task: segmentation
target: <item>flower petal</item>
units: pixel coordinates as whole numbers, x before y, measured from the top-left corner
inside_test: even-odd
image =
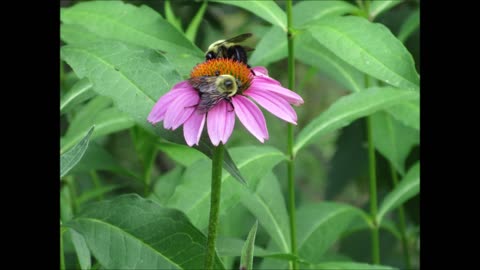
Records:
[[[258,89],[250,90],[243,93],[254,99],[257,103],[263,107],[268,111],[277,117],[281,119],[296,125],[297,117],[296,113],[287,101],[281,97],[274,94],[270,92]]]
[[[255,77],[253,80],[251,85],[247,91],[252,90],[260,89],[261,90],[266,90],[274,93],[280,96],[286,100],[290,103],[294,105],[300,105],[304,103],[303,99],[299,95],[292,91],[286,88],[285,88],[278,84],[278,85],[271,82],[274,79],[269,78],[259,77]]]
[[[166,112],[172,101],[176,98],[179,93],[187,91],[194,91],[192,87],[188,83],[187,81],[183,81],[176,84],[171,90],[161,97],[159,99],[154,106],[151,111],[147,119],[150,123],[154,124],[159,122],[163,120]]]
[[[174,130],[184,123],[191,115],[195,110],[196,106],[199,102],[199,97],[198,93],[193,90],[191,91],[183,91],[179,93],[173,101],[172,101],[165,114],[164,125],[164,129],[170,129]]]
[[[195,143],[197,146],[200,139],[206,118],[206,114],[200,114],[196,112],[195,112],[191,114],[191,115],[185,122],[183,126],[183,130],[186,143],[190,146],[193,146]]]
[[[232,99],[235,108],[235,112],[237,116],[241,122],[247,129],[250,133],[254,135],[259,141],[263,143],[264,139],[268,139],[269,137],[265,119],[260,109],[251,101],[248,98],[238,95]]]
[[[252,70],[254,71],[255,75],[254,79],[255,78],[261,78],[273,84],[282,85],[278,81],[268,76],[268,71],[265,67],[259,66],[255,67],[253,67]]]
[[[226,101],[222,100],[208,112],[207,119],[207,128],[209,136],[213,145],[217,146],[221,141],[224,145],[227,142],[233,130],[235,121],[235,114],[230,105]]]

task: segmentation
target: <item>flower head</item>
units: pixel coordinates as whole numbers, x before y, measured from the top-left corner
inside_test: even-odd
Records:
[[[253,73],[245,64],[229,59],[221,58],[207,61],[198,65],[192,70],[189,80],[178,83],[168,92],[157,101],[148,117],[148,121],[153,124],[164,121],[164,128],[174,130],[183,124],[184,137],[190,147],[198,143],[206,120],[208,134],[213,145],[218,145],[221,141],[224,145],[228,140],[233,130],[235,122],[235,115],[250,133],[263,143],[269,137],[265,119],[261,111],[253,100],[275,116],[292,124],[296,124],[297,116],[290,104],[297,106],[303,104],[303,99],[297,94],[281,86],[279,82],[268,76],[268,71],[263,67],[252,67]]]

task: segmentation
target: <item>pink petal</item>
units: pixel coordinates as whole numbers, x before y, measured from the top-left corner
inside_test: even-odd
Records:
[[[197,92],[193,90],[189,91],[183,91],[179,93],[169,106],[165,114],[164,125],[164,129],[170,129],[174,130],[184,123],[191,115],[195,110],[200,98]]]
[[[247,91],[260,89],[261,90],[266,90],[274,93],[280,96],[286,100],[290,103],[294,105],[300,105],[304,103],[303,99],[299,95],[292,91],[283,87],[280,85],[275,84],[271,82],[271,79],[262,77],[255,77],[253,80],[251,85]]]
[[[255,73],[257,75],[263,75],[268,76],[268,71],[265,67],[259,66],[255,67],[252,68],[252,69]]]
[[[247,98],[236,94],[232,101],[235,108],[235,112],[237,116],[241,122],[247,129],[250,133],[254,135],[259,141],[263,143],[264,139],[268,139],[269,137],[265,119],[260,109],[251,101]]]
[[[150,123],[154,124],[159,122],[163,120],[166,112],[168,108],[172,101],[176,98],[178,94],[184,91],[195,91],[188,83],[187,81],[183,81],[176,84],[171,90],[161,97],[159,99],[154,106],[151,111],[147,119]]]
[[[195,143],[197,146],[201,136],[205,121],[206,117],[205,118],[206,114],[192,113],[190,117],[186,120],[183,126],[183,130],[185,139],[187,143],[189,146],[193,146]]]
[[[217,146],[221,141],[224,145],[227,142],[233,130],[235,121],[235,114],[230,104],[223,100],[214,107],[208,112],[207,119],[207,128],[209,136],[213,145]]]
[[[257,89],[255,90],[249,90],[244,93],[245,94],[252,98],[259,104],[272,114],[281,119],[296,125],[297,117],[296,113],[287,101],[281,97],[277,95],[267,91]]]
[[[266,68],[259,66],[251,69],[255,72],[255,77],[253,78],[261,78],[273,84],[282,85],[278,81],[268,76],[268,71]]]

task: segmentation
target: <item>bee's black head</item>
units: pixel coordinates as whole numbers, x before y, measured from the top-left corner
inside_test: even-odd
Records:
[[[216,57],[215,53],[211,51],[207,53],[205,57],[206,57],[206,61],[207,60],[215,59]]]

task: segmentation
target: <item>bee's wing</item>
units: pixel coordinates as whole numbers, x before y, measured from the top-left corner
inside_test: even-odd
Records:
[[[201,76],[199,77],[194,77],[189,79],[189,83],[193,86],[192,87],[203,93],[217,92],[215,82],[217,78],[217,76]]]
[[[232,43],[236,43],[241,42],[252,36],[252,33],[244,33],[246,34],[242,34],[238,36],[225,40],[224,43],[227,42]]]

